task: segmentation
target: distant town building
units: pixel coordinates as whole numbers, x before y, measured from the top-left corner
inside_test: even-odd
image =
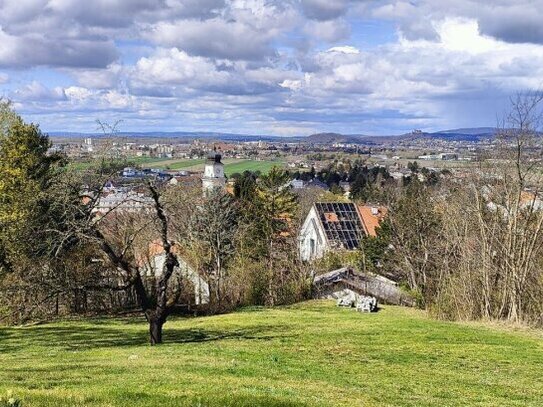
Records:
[[[84,141],[84,147],[85,145],[84,151],[90,153],[94,152],[93,142],[92,138],[85,138]]]
[[[310,188],[322,189],[323,190],[328,191],[329,189],[328,185],[325,183],[316,178],[314,178],[308,181],[297,179],[292,180],[289,184],[294,190],[300,190]]]
[[[205,165],[204,172],[202,179],[202,185],[204,193],[212,190],[216,188],[225,188],[226,180],[224,173],[224,165],[221,161],[221,155],[215,151],[212,152],[207,155],[207,161]]]
[[[198,268],[191,263],[186,256],[184,256],[179,244],[173,242],[172,251],[176,256],[179,264],[174,271],[180,274],[184,280],[189,282],[193,290],[192,298],[187,300],[196,305],[204,305],[209,303],[210,295],[209,285],[205,278],[198,272]],[[138,259],[142,266],[143,271],[146,276],[151,276],[160,277],[164,269],[164,265],[166,257],[162,244],[158,242],[151,242],[149,246],[147,253],[140,253]]]
[[[100,197],[93,211],[95,213],[105,215],[112,211],[125,212],[129,212],[133,213],[142,211],[143,210],[149,210],[153,204],[153,200],[143,194],[132,191],[122,191],[111,192]]]
[[[140,173],[141,172],[136,169],[131,167],[125,167],[122,172],[122,176],[128,178],[135,177],[139,175]]]
[[[440,153],[438,154],[434,154],[424,155],[418,156],[418,159],[425,160],[458,160],[458,154],[454,153]]]
[[[294,189],[302,189],[305,187],[306,183],[306,182],[300,179],[295,179],[290,182],[290,186]]]

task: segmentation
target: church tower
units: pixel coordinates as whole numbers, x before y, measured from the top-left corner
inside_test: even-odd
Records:
[[[216,188],[225,188],[226,180],[224,173],[224,166],[221,160],[221,155],[215,151],[208,154],[202,179],[202,184],[204,193],[208,192]]]

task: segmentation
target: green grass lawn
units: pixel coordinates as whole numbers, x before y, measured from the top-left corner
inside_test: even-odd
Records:
[[[259,171],[263,174],[267,173],[275,166],[284,167],[284,163],[277,161],[268,161],[246,160],[239,160],[236,162],[225,162],[225,175],[229,176],[235,173],[242,173],[245,171]]]
[[[223,161],[226,175],[229,176],[235,173],[241,173],[247,170],[254,171],[259,171],[262,173],[267,173],[274,166],[284,167],[284,163],[277,161],[260,161],[245,159],[225,159]],[[175,170],[180,170],[203,171],[206,159],[167,159],[169,160],[164,160],[147,163],[143,166],[148,167]]]
[[[543,406],[543,335],[539,332],[514,331],[506,328],[492,328],[475,324],[445,323],[428,319],[422,311],[387,306],[376,314],[361,314],[349,309],[336,308],[332,302],[312,301],[294,306],[271,309],[253,308],[226,315],[188,319],[172,318],[165,326],[165,344],[155,347],[147,346],[147,325],[140,319],[97,319],[63,322],[16,328],[0,328],[0,395],[10,389],[23,400],[24,406],[285,406]]]
[[[206,159],[172,159],[141,157],[131,157],[125,159],[125,163],[132,163],[137,165],[141,165],[146,168],[151,168],[175,170],[180,170],[203,171]],[[225,159],[223,162],[225,166],[225,172],[227,176],[237,173],[241,173],[247,170],[254,171],[259,171],[264,174],[268,173],[273,166],[284,167],[284,163],[279,161],[261,161],[245,159]],[[93,165],[93,162],[77,161],[70,164],[74,168],[78,170],[84,170]]]
[[[143,167],[150,168],[154,167],[157,168],[164,168],[162,163],[167,161],[171,161],[171,159],[158,158],[148,157],[124,157],[117,159],[109,159],[108,161],[111,163],[117,162],[115,163],[129,166],[127,165],[142,165]],[[96,159],[97,160],[83,161],[71,161],[68,165],[77,170],[85,170],[94,165],[95,166],[99,164],[100,160]],[[201,160],[202,163],[205,160]]]
[[[143,161],[136,161],[137,164],[141,164],[145,168],[171,169],[175,170],[180,169],[192,169],[192,167],[196,167],[201,166],[202,169],[205,159],[196,159],[162,158],[154,158]]]
[[[198,166],[199,168],[203,168],[203,165],[206,160],[204,159],[183,159],[185,160],[181,160],[173,161],[167,165],[161,164],[163,165],[159,167],[161,168],[167,168],[173,170],[187,169]]]

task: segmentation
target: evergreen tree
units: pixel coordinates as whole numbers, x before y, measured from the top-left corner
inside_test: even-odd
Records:
[[[256,200],[259,214],[262,215],[266,236],[270,237],[284,230],[286,226],[285,221],[293,218],[297,205],[296,197],[292,192],[288,186],[290,178],[287,172],[277,167],[273,167],[269,173],[261,178],[256,190]]]
[[[364,201],[367,199],[368,191],[368,184],[367,175],[361,172],[356,177],[354,181],[351,185],[351,198],[358,199]]]
[[[256,190],[256,186],[257,176],[255,173],[249,171],[245,171],[241,174],[235,179],[234,186],[234,194],[236,198],[243,200],[250,200],[254,198]]]
[[[361,268],[365,271],[378,271],[386,262],[389,246],[391,242],[391,225],[389,219],[384,219],[376,231],[376,236],[363,236],[361,244]]]
[[[8,102],[0,102],[0,271],[5,271],[10,269],[15,258],[35,252],[43,241],[39,239],[35,239],[36,235],[28,231],[44,232],[45,228],[43,222],[51,221],[50,217],[46,216],[49,198],[46,192],[50,188],[57,166],[61,159],[58,155],[47,154],[51,144],[47,136],[42,133],[37,125],[24,123],[23,119],[12,111]]]
[[[262,176],[258,184],[252,214],[252,221],[254,237],[254,247],[258,249],[258,255],[265,266],[265,303],[272,306],[277,302],[278,292],[277,287],[284,278],[282,263],[292,264],[288,258],[291,253],[288,238],[296,233],[292,226],[297,206],[297,199],[288,186],[290,178],[287,172],[275,166],[267,175]]]

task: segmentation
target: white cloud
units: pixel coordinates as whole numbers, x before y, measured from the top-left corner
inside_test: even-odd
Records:
[[[202,57],[189,56],[186,52],[178,50],[176,47],[168,50],[164,49],[159,51],[151,57],[141,58],[136,64],[135,69],[137,78],[154,83],[167,83],[171,84],[192,82],[197,79],[208,83],[217,81],[222,76],[227,76],[226,72],[223,73],[217,72],[215,65]]]
[[[279,84],[281,87],[290,89],[296,91],[296,90],[300,90],[302,88],[302,84],[301,81],[297,80],[289,80],[287,79],[285,80]]]
[[[345,19],[334,19],[336,20],[318,21],[308,21],[304,27],[304,32],[309,36],[311,36],[319,40],[327,42],[336,42],[348,38],[351,32],[350,26]]]
[[[66,100],[66,95],[63,88],[57,87],[51,89],[40,83],[36,81],[30,83],[25,85],[21,88],[15,91],[15,97],[17,101],[42,101],[40,102],[61,101]]]
[[[337,52],[347,54],[359,54],[360,52],[356,47],[350,46],[338,46],[327,49],[327,52]]]
[[[0,73],[3,92],[34,118],[69,126],[93,123],[96,117],[122,117],[136,126],[189,126],[197,128],[224,126],[236,131],[261,129],[288,134],[315,130],[323,126],[331,130],[363,131],[366,126],[370,128],[442,126],[454,120],[479,120],[495,106],[495,101],[516,90],[540,88],[543,83],[543,51],[541,29],[542,8],[535,7],[541,0],[510,1],[500,0],[486,4],[473,0],[414,1],[402,0],[373,1],[366,0],[152,0],[83,2],[74,0],[0,0],[0,69],[9,73],[9,77]],[[398,33],[382,33],[390,27],[379,23],[382,19],[391,20]],[[365,31],[368,17],[376,32]],[[381,36],[389,42],[376,44]]]
[[[147,35],[152,41],[161,46],[176,47],[187,51],[192,54],[212,57],[234,59],[258,59],[265,56],[273,56],[273,50],[268,43],[270,39],[268,34],[255,32],[246,25],[234,22],[227,22],[221,19],[216,19],[205,21],[181,21],[174,23],[160,23]],[[244,41],[240,41],[243,37]]]
[[[92,88],[99,89],[113,88],[119,85],[119,84],[123,79],[123,66],[117,63],[113,63],[103,69],[73,69],[68,71],[77,81],[81,85]]]
[[[328,0],[301,0],[303,10],[308,17],[312,19],[319,20],[328,20],[336,18],[346,13],[350,1],[344,0],[336,0],[332,1]]]
[[[223,59],[261,61],[267,58],[274,57],[278,54],[274,42],[300,23],[300,17],[297,11],[287,3],[275,3],[262,0],[236,0],[231,2],[230,7],[220,16],[207,19],[179,19],[171,21],[163,21],[146,26],[143,36],[161,47],[176,47],[192,55]]]
[[[68,98],[73,101],[84,101],[90,98],[96,93],[84,87],[72,86],[70,86],[64,90],[65,93]]]
[[[495,0],[488,2],[483,2],[479,0],[422,0],[415,2],[404,0],[389,0],[385,2],[379,2],[377,7],[372,12],[374,17],[391,19],[399,22],[402,34],[409,39],[436,39],[436,31],[431,22],[451,18],[465,18],[477,20],[481,33],[509,43],[543,43],[543,26],[540,22],[543,18],[543,4],[541,0],[525,0],[521,1]]]
[[[64,38],[60,40],[43,35],[35,35],[31,34],[19,36],[12,35],[3,30],[0,25],[0,67],[30,67],[43,65],[57,67],[90,67],[95,68],[104,67],[117,59],[117,51],[112,40],[96,40]]]
[[[506,44],[489,37],[480,34],[477,21],[473,20],[451,19],[446,19],[434,24],[436,31],[440,37],[441,43],[445,49],[452,51],[459,51],[474,54],[478,54],[502,50],[508,48]]]

